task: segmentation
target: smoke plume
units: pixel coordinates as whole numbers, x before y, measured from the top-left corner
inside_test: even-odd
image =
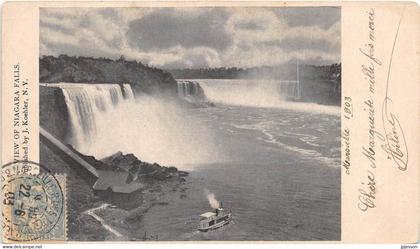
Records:
[[[215,194],[213,193],[208,192],[210,191],[206,191],[207,193],[207,198],[211,207],[214,209],[216,209],[220,207],[220,205],[219,201],[215,198]]]

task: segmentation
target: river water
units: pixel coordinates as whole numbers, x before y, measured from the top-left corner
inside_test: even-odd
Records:
[[[278,82],[267,81],[215,80],[197,80],[208,100],[214,103],[215,107],[185,109],[145,96],[134,97],[125,90],[120,93],[120,88],[98,85],[62,85],[66,95],[73,124],[72,132],[76,138],[84,138],[88,143],[80,139],[68,141],[83,153],[94,155],[98,158],[120,151],[133,154],[145,161],[171,165],[190,172],[186,184],[186,197],[181,199],[179,194],[168,195],[168,205],[156,205],[146,213],[133,230],[122,235],[130,239],[142,239],[146,230],[148,234],[158,235],[159,240],[339,240],[341,235],[340,136],[340,107],[324,106],[312,103],[301,103],[287,100],[283,90],[294,92]],[[224,207],[232,210],[234,222],[217,230],[203,233],[197,231],[198,215],[211,210],[207,197],[212,192],[218,201],[223,201]],[[102,108],[108,102],[110,107]],[[90,119],[80,119],[84,115]]]
[[[168,205],[154,207],[143,217],[141,230],[146,230],[152,234],[158,234],[160,240],[340,240],[340,194],[340,120],[338,108],[307,103],[263,102],[256,104],[251,100],[272,93],[261,91],[229,96],[228,92],[235,85],[226,86],[226,81],[208,82],[199,81],[208,98],[216,103],[216,107],[193,109],[189,113],[202,126],[209,127],[219,150],[223,151],[223,156],[217,155],[219,162],[194,164],[187,168],[192,169],[187,181],[187,197],[183,199],[173,196]],[[207,232],[197,232],[198,215],[207,211],[212,211],[207,198],[208,193],[214,193],[217,199],[227,208],[232,210],[234,222],[218,230]],[[216,92],[220,90],[224,92],[223,98]],[[134,230],[132,237],[138,237]],[[218,90],[215,86],[210,84],[220,85]],[[139,231],[139,238],[143,234]]]

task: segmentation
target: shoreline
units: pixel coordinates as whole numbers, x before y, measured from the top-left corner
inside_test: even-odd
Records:
[[[88,215],[93,218],[107,231],[106,240],[128,240],[135,241],[158,240],[158,234],[150,234],[150,233],[142,220],[149,210],[155,206],[165,206],[170,204],[172,198],[184,198],[186,187],[182,187],[178,181],[167,181],[169,182],[154,184],[154,185],[138,194],[141,195],[141,204],[128,209],[120,206],[107,203],[102,203],[94,207],[84,211],[83,214]]]
[[[111,205],[107,203],[103,203],[103,204],[99,206],[88,210],[82,213],[89,215],[101,223],[104,228],[117,237],[122,237],[123,235],[117,231],[107,224],[105,222],[102,218],[95,213],[96,210],[103,210]]]
[[[68,239],[75,241],[95,241],[118,240],[125,239],[134,237],[130,233],[134,224],[139,222],[147,211],[152,207],[156,205],[168,205],[160,200],[164,194],[180,194],[178,190],[183,191],[188,172],[180,171],[174,167],[166,167],[155,164],[151,164],[141,161],[132,154],[125,155],[118,153],[100,161],[92,157],[80,154],[92,164],[98,163],[111,170],[121,171],[123,166],[133,174],[136,174],[133,180],[142,184],[141,188],[129,194],[116,193],[109,190],[103,191],[94,190],[91,179],[77,170],[74,165],[59,153],[42,140],[40,146],[40,162],[53,172],[67,175],[67,202],[68,224]],[[135,240],[148,240],[148,238],[144,237],[134,236]],[[110,214],[106,214],[108,210],[113,210]],[[111,209],[111,205],[117,207]]]

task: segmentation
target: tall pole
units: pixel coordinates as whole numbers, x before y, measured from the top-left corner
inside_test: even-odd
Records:
[[[297,78],[297,99],[300,99],[301,98],[300,94],[301,96],[300,89],[301,91],[300,86],[299,71],[299,63],[297,58],[296,64]]]

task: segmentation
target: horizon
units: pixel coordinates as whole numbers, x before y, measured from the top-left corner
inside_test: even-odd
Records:
[[[267,68],[272,68],[284,66],[296,66],[296,63],[288,62],[282,63],[284,64],[268,65],[262,65],[250,67],[238,67],[234,66],[228,67],[211,67],[189,68],[164,68],[151,65],[139,60],[134,59],[130,60],[124,57],[123,59],[127,62],[133,62],[140,63],[148,67],[153,68],[161,69],[166,71],[181,70],[191,70],[214,69],[239,69],[246,70],[260,68],[269,67]],[[65,56],[73,58],[83,58],[99,60],[101,59],[104,60],[109,60],[116,61],[121,60],[121,57],[117,59],[106,57],[82,56],[84,55],[78,56],[72,56],[65,54],[61,54],[59,55],[40,55],[38,59],[42,59],[47,57],[51,57],[58,58],[61,56]],[[313,64],[299,63],[299,67],[305,66],[314,67],[327,67],[335,65],[341,65],[341,62],[337,62],[335,63],[325,64],[321,64],[317,65]]]

